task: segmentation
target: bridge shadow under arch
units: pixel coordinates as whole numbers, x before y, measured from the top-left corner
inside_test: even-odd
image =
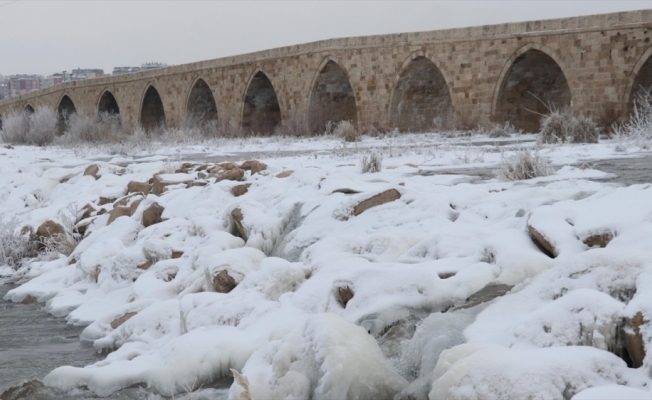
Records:
[[[190,92],[187,103],[186,110],[186,117],[192,125],[201,126],[215,122],[218,120],[218,113],[215,99],[211,90],[207,83],[203,79],[199,78],[195,82]]]
[[[29,114],[33,114],[35,111],[34,107],[32,105],[28,104],[24,107],[23,111],[24,113]]]
[[[500,85],[494,112],[494,119],[500,123],[509,122],[517,129],[527,132],[539,132],[542,115],[548,114],[551,109],[562,110],[571,106],[571,91],[566,77],[562,69],[552,56],[540,49],[530,48],[515,58],[504,75]]]
[[[116,100],[113,94],[109,91],[105,90],[102,95],[98,104],[98,113],[104,113],[112,115],[120,115],[120,109]]]
[[[627,108],[630,113],[634,112],[635,108],[641,106],[641,103],[652,102],[652,47],[650,47],[643,55],[635,67],[634,71],[634,78],[627,102]]]
[[[308,121],[310,129],[312,133],[321,133],[325,131],[326,126],[329,122],[336,123],[345,120],[351,121],[356,126],[358,122],[356,101],[353,90],[348,77],[343,68],[330,58],[319,71],[311,92],[310,97],[308,115]]]
[[[65,130],[67,124],[71,116],[77,112],[74,103],[68,95],[64,95],[61,99],[57,108],[58,118],[57,131],[59,135],[63,134]]]
[[[159,93],[154,86],[150,85],[147,89],[143,98],[141,109],[140,122],[141,125],[145,131],[153,131],[161,128],[165,128],[166,124],[166,119],[163,104]]]
[[[444,76],[436,65],[428,58],[424,56],[417,56],[401,69],[390,103],[390,122],[392,126],[400,131],[424,132],[453,118],[453,106],[449,88]]]
[[[280,126],[282,121],[279,102],[276,92],[269,78],[262,71],[258,71],[252,78],[245,95],[243,111],[242,125],[245,130],[252,133],[257,134],[269,135],[273,133],[277,126]]]

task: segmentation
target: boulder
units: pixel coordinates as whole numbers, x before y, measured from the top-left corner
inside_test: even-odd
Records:
[[[230,276],[226,270],[223,270],[214,276],[212,280],[213,288],[215,292],[222,293],[228,293],[235,288],[237,284],[234,278]]]
[[[148,261],[143,264],[137,266],[137,268],[143,270],[147,270],[152,266],[152,262]]]
[[[99,166],[94,164],[89,166],[85,169],[85,170],[83,174],[85,176],[92,176],[95,180],[99,179],[100,176],[98,175],[99,171]]]
[[[625,318],[622,325],[624,340],[624,345],[632,364],[632,368],[637,368],[642,367],[646,352],[643,338],[639,327],[644,323],[643,315],[640,311],[632,318]]]
[[[107,222],[107,225],[109,225],[113,222],[118,218],[124,216],[131,216],[131,212],[130,207],[122,206],[117,206],[112,209],[109,213],[109,218]]]
[[[228,170],[243,168],[239,166],[236,163],[232,162],[225,162],[218,165],[221,169]]]
[[[596,247],[605,248],[614,237],[613,232],[603,232],[605,233],[596,234],[589,236],[582,241],[589,247]]]
[[[59,224],[51,220],[48,220],[41,224],[36,231],[35,236],[39,243],[39,247],[43,249],[44,243],[47,239],[61,235],[65,235],[65,231],[63,227]]]
[[[463,304],[452,309],[454,311],[471,308],[499,297],[503,296],[509,292],[514,286],[504,284],[496,283],[489,283],[484,287],[467,298],[466,302]]]
[[[141,203],[143,199],[142,198],[132,202],[129,207],[130,209],[130,216],[133,216],[135,213],[138,207]]]
[[[208,182],[200,180],[194,180],[196,181],[189,182],[186,184],[186,188],[195,187],[202,187],[207,186]]]
[[[534,244],[545,254],[552,258],[557,257],[558,251],[548,238],[535,228],[531,225],[529,223],[527,227],[531,238]]]
[[[44,384],[37,379],[33,379],[18,385],[11,386],[4,391],[0,394],[0,400],[16,400],[39,399],[44,398],[42,392],[39,396],[38,392],[43,388],[44,388]]]
[[[136,196],[140,196],[140,193],[134,193],[123,197],[119,199],[114,202],[114,207],[119,206],[127,206],[129,202],[132,198]]]
[[[276,175],[277,178],[284,178],[288,177],[292,175],[294,171],[292,170],[286,170],[288,171],[284,171]]]
[[[188,173],[194,169],[198,164],[186,162],[187,163],[183,163],[181,167],[174,172],[176,173]]]
[[[27,295],[21,300],[20,304],[26,305],[33,304],[37,302],[37,298],[31,295]]]
[[[232,225],[232,229],[231,233],[235,236],[242,238],[246,242],[248,238],[247,233],[242,223],[244,218],[243,214],[240,208],[235,208],[231,213]]]
[[[381,205],[395,200],[400,199],[401,195],[399,191],[395,189],[390,189],[365,200],[364,200],[354,207],[353,211],[353,215],[356,216],[373,207]]]
[[[345,308],[348,302],[354,297],[354,293],[351,288],[347,285],[345,285],[337,288],[337,299],[344,309]]]
[[[79,222],[83,220],[91,217],[93,213],[97,211],[97,208],[93,205],[91,203],[87,203],[80,211],[81,214],[76,222]]]
[[[237,185],[231,188],[231,192],[233,196],[238,197],[247,193],[249,188],[252,184],[240,184],[242,185]]]
[[[127,187],[127,194],[134,193],[141,193],[145,195],[149,194],[151,190],[151,187],[149,183],[146,182],[130,181]]]
[[[86,235],[87,230],[90,225],[94,222],[95,218],[89,218],[82,220],[74,226],[77,233],[83,237]]]
[[[142,218],[142,222],[143,226],[148,227],[155,224],[161,222],[161,216],[164,210],[164,208],[157,203],[153,202],[143,213]]]
[[[171,258],[173,259],[177,259],[182,257],[184,253],[185,252],[179,251],[173,251],[172,254]]]
[[[102,206],[103,205],[109,204],[115,202],[117,198],[100,197],[99,200],[98,205]]]
[[[256,160],[248,160],[250,161],[246,161],[241,165],[241,169],[246,170],[250,170],[252,175],[260,172],[266,169],[267,165]]]
[[[216,182],[219,182],[225,180],[241,181],[244,177],[244,170],[239,168],[235,168],[237,169],[225,170],[224,170],[216,176]]]
[[[136,312],[129,312],[111,322],[110,326],[114,329],[116,329],[123,324],[128,320],[137,314]]]

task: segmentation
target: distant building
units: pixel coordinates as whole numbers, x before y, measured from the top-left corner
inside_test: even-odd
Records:
[[[104,71],[101,69],[83,69],[79,68],[77,69],[73,69],[71,73],[71,80],[75,81],[77,80],[81,80],[97,78],[104,76]]]
[[[43,89],[51,87],[60,84],[64,82],[64,78],[63,74],[58,73],[45,77],[40,77],[40,88]]]
[[[147,63],[141,64],[141,70],[145,71],[148,70],[163,68],[167,67],[167,64],[158,62],[149,62],[151,63]]]
[[[121,67],[114,67],[112,74],[115,75],[119,75],[129,73],[138,72],[141,70],[140,67],[130,67],[125,66]]]
[[[163,68],[167,67],[167,64],[158,62],[151,62],[147,63],[143,63],[140,67],[132,67],[126,66],[118,67],[114,67],[112,75],[120,75],[124,74],[150,70],[156,69]]]
[[[8,98],[23,95],[36,90],[40,90],[40,81],[38,75],[14,75],[7,77],[5,77],[3,87],[3,97]]]

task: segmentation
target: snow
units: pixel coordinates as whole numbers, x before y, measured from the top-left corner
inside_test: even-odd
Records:
[[[0,218],[17,217],[22,226],[35,228],[48,219],[62,222],[62,213],[106,197],[122,198],[130,181],[145,182],[156,174],[170,182],[195,181],[199,174],[175,172],[185,158],[249,160],[251,152],[261,152],[268,170],[244,178],[251,185],[245,196],[233,197],[230,189],[241,182],[209,180],[206,186],[171,185],[161,196],[147,195],[132,216],[123,216],[107,225],[112,204],[100,206],[108,211],[94,220],[72,254],[43,254],[16,271],[0,265],[0,280],[21,283],[4,298],[18,302],[33,295],[49,313],[85,328],[80,338],[108,355],[101,362],[85,367],[60,366],[44,378],[44,384],[67,391],[85,387],[103,397],[137,384],[166,397],[236,374],[228,398],[328,399],[332,398],[461,399],[510,398],[649,398],[651,354],[640,369],[629,368],[617,355],[623,321],[641,312],[647,322],[652,314],[652,190],[650,184],[623,186],[609,181],[615,177],[602,171],[576,167],[586,161],[645,155],[632,148],[627,154],[615,151],[613,142],[585,145],[552,145],[539,150],[557,169],[555,175],[510,183],[476,176],[477,169],[496,170],[504,154],[536,145],[483,138],[446,138],[435,134],[364,139],[362,143],[346,144],[331,138],[288,139],[260,138],[223,141],[219,147],[183,146],[158,149],[156,155],[137,153],[119,157],[89,149],[15,147],[0,158]],[[469,297],[490,283],[509,285],[508,294],[469,308],[461,307]],[[390,189],[397,190],[401,198],[352,215],[357,203]],[[373,150],[383,152],[384,169],[376,174],[360,173],[359,157]],[[528,235],[528,223],[544,235],[559,252],[554,259],[543,253]],[[164,208],[161,222],[145,228],[141,222],[142,214],[154,201]],[[237,285],[228,293],[216,293],[215,278],[226,274]],[[605,248],[586,245],[587,238],[603,234],[613,238]],[[243,237],[238,238],[232,212],[241,211]],[[82,174],[89,164],[100,166],[99,180]],[[652,341],[652,328],[645,322],[639,329],[645,343]],[[204,388],[203,397],[228,396],[224,391]],[[352,290],[353,296],[344,305],[340,289]],[[275,176],[286,169],[295,172],[284,179]],[[78,151],[95,160],[81,160]]]

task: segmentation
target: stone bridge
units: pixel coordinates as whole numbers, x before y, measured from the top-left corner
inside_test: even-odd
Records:
[[[45,106],[59,110],[60,116],[77,112],[94,115],[99,112],[118,113],[127,132],[140,125],[148,130],[160,125],[177,128],[188,116],[200,122],[213,121],[236,123],[248,131],[271,133],[277,125],[321,132],[328,121],[351,120],[360,128],[397,129],[404,131],[421,131],[443,124],[454,124],[459,127],[487,126],[508,121],[524,131],[537,131],[541,114],[547,113],[547,107],[565,108],[606,121],[625,115],[632,110],[633,99],[640,90],[652,87],[652,10],[435,31],[334,39],[136,73],[67,83],[0,102],[0,117]]]

